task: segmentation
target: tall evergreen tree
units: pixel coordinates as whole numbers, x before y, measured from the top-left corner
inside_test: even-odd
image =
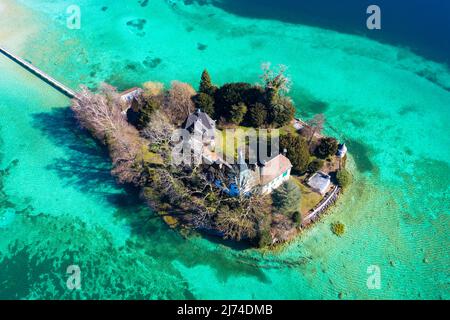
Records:
[[[212,97],[214,96],[215,92],[217,89],[218,88],[214,86],[211,81],[211,78],[207,70],[206,69],[202,72],[199,90],[200,93],[204,93],[209,95]]]
[[[244,103],[245,105],[245,99],[247,91],[252,88],[252,85],[247,83],[226,83],[216,91],[215,98],[215,113],[217,118],[223,117],[228,120],[231,117],[230,113],[232,106],[237,105]]]
[[[289,216],[299,208],[300,201],[301,197],[301,193],[300,189],[295,182],[291,181],[287,181],[281,186],[272,193],[273,204],[285,215]]]
[[[214,111],[214,98],[207,94],[202,92],[201,92],[194,96],[193,100],[197,109],[201,109],[202,111],[207,113],[210,117],[214,117],[215,116]]]

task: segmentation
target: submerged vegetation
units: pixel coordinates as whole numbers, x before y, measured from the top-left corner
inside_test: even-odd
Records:
[[[336,235],[340,237],[341,236],[345,233],[345,225],[342,223],[340,222],[336,222],[331,225],[331,231]]]
[[[227,83],[219,87],[213,84],[207,70],[202,73],[198,93],[191,85],[174,80],[168,89],[158,82],[147,82],[131,100],[127,100],[110,85],[105,84],[95,93],[83,87],[73,102],[72,109],[81,126],[85,128],[99,141],[107,147],[112,161],[112,173],[119,183],[134,185],[140,189],[142,198],[171,226],[199,230],[235,240],[247,240],[257,246],[263,247],[290,240],[300,229],[305,212],[301,212],[302,187],[292,178],[271,194],[262,192],[257,188],[249,192],[232,194],[217,186],[217,180],[211,179],[211,175],[226,177],[223,170],[210,165],[200,165],[174,164],[171,151],[175,142],[172,136],[175,129],[180,127],[194,111],[200,109],[216,120],[219,128],[280,128],[280,146],[292,164],[294,172],[305,179],[307,172],[314,172],[324,167],[324,161],[316,158],[313,151],[322,157],[331,157],[337,146],[336,140],[320,136],[324,121],[323,116],[316,117],[312,126],[304,126],[302,131],[292,127],[295,110],[292,100],[285,95],[290,89],[290,80],[285,75],[286,68],[282,67],[274,73],[268,65],[263,65],[262,85],[254,85],[247,83]]]

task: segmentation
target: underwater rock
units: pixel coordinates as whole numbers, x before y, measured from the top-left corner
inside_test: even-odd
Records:
[[[146,7],[148,4],[149,0],[143,0],[139,1],[139,2],[141,6],[142,7]]]
[[[157,58],[152,59],[151,57],[147,57],[143,62],[144,66],[145,66],[149,68],[155,68],[159,65],[161,64],[162,60],[163,59]]]
[[[206,50],[207,46],[207,45],[200,43],[197,44],[197,49],[201,51],[202,51]]]
[[[142,31],[144,28],[147,21],[146,19],[132,19],[134,20],[130,20],[125,24],[128,26],[136,29],[140,31]]]

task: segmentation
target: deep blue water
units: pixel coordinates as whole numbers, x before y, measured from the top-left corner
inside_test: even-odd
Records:
[[[216,6],[238,15],[250,17],[276,19],[289,22],[318,26],[342,32],[361,34],[377,40],[407,47],[419,54],[430,59],[450,64],[450,0],[316,0],[213,0]],[[381,9],[382,30],[368,30],[366,26],[366,8],[372,4],[377,4]]]

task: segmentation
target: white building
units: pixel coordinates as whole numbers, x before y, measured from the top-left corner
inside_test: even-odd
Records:
[[[123,103],[122,114],[126,114],[128,110],[131,106],[134,99],[136,99],[140,96],[141,96],[143,92],[142,88],[134,87],[120,93],[120,98]]]
[[[347,152],[347,148],[345,144],[346,143],[341,143],[343,144],[339,144],[337,153],[336,154],[339,158],[343,158],[346,154]]]
[[[133,99],[139,97],[143,92],[144,91],[140,88],[138,87],[134,87],[120,93],[120,97],[122,101],[130,103]]]
[[[265,163],[260,169],[261,173],[260,174],[261,177],[260,184],[262,188],[262,193],[265,194],[270,193],[279,187],[285,182],[289,180],[292,167],[290,160],[282,154],[279,154],[273,158]]]
[[[300,130],[304,128],[304,124],[301,120],[296,118],[297,119],[292,120],[292,124],[293,126],[296,130]]]
[[[196,138],[202,141],[202,144],[214,146],[215,144],[215,136],[216,124],[214,120],[210,118],[208,114],[200,110],[202,109],[197,109],[196,111],[190,114],[183,124],[183,128],[187,130],[192,134],[194,138]]]
[[[282,154],[279,154],[261,165],[254,165],[254,169],[250,169],[245,163],[239,165],[239,189],[244,193],[248,192],[256,187],[260,187],[262,194],[268,194],[279,187],[285,182],[289,180],[292,167],[290,160]],[[239,155],[239,159],[241,159],[242,155]]]

